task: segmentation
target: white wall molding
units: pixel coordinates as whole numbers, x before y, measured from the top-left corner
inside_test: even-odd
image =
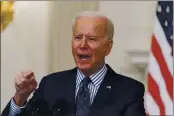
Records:
[[[146,71],[149,59],[149,51],[145,50],[130,50],[128,51],[127,52],[127,53],[131,60],[131,64],[138,68],[143,70]]]

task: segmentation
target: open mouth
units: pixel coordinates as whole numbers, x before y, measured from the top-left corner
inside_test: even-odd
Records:
[[[83,61],[87,61],[91,59],[91,56],[87,55],[78,55],[79,59]]]

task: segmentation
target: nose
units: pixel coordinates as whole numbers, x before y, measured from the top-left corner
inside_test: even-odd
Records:
[[[86,38],[84,36],[83,39],[81,41],[80,48],[83,49],[87,49],[88,47],[88,43]]]

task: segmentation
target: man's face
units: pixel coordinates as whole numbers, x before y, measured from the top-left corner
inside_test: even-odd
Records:
[[[89,73],[93,73],[100,68],[104,63],[105,56],[109,54],[111,50],[112,46],[112,40],[108,40],[106,37],[106,19],[102,18],[83,17],[79,17],[76,21],[73,29],[72,48],[72,52],[76,63],[78,68],[83,72]]]

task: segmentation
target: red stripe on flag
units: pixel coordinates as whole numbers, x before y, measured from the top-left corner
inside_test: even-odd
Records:
[[[148,74],[148,90],[151,95],[159,107],[160,111],[160,115],[165,115],[165,109],[164,105],[160,96],[159,88],[157,84],[149,72]]]
[[[162,76],[165,82],[166,87],[168,92],[171,99],[173,100],[173,78],[170,72],[163,56],[162,53],[161,49],[154,35],[153,34],[152,41],[152,52],[157,61],[160,68],[160,70],[163,76]]]

